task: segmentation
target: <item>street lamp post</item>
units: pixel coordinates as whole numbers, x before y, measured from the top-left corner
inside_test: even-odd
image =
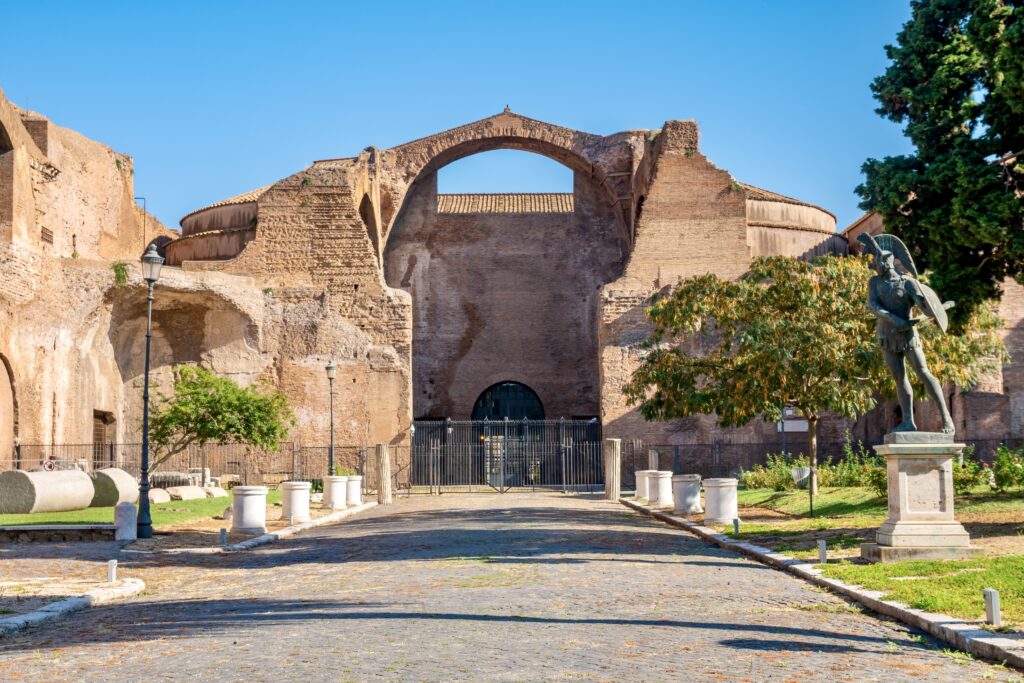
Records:
[[[137,538],[151,538],[153,534],[149,496],[149,377],[152,328],[152,310],[154,285],[158,280],[164,260],[156,251],[156,246],[151,244],[141,259],[142,276],[148,286],[147,301],[147,317],[144,378],[141,471],[139,506],[139,514],[137,520]]]
[[[328,456],[328,476],[335,475],[334,462],[334,430],[333,407],[333,383],[336,373],[336,367],[331,359],[325,369],[329,383],[329,402],[330,436]]]

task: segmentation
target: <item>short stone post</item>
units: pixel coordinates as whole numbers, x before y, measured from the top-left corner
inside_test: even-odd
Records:
[[[352,475],[348,477],[346,500],[348,506],[356,506],[362,504],[362,481],[363,477],[358,475]]]
[[[310,496],[311,482],[301,481],[284,481],[279,486],[282,496],[282,519],[287,520],[291,523],[302,523],[310,520]]]
[[[986,623],[997,628],[1002,627],[999,592],[995,589],[990,588],[986,588],[982,590],[985,609]]]
[[[324,480],[324,491],[323,502],[325,506],[333,510],[345,508],[347,503],[347,484],[348,476],[342,475],[327,475]]]
[[[635,472],[636,484],[635,500],[647,500],[650,496],[650,474],[657,470],[640,470]]]
[[[620,497],[621,463],[621,439],[615,438],[608,438],[604,440],[604,464],[605,486],[605,497],[607,500],[618,501]]]
[[[134,505],[130,503],[118,503],[114,510],[114,541],[133,541],[138,538],[138,519],[137,519]]]
[[[655,471],[650,473],[648,477],[649,495],[649,501],[648,505],[651,507],[670,507],[673,505],[672,488],[672,475],[671,471]]]
[[[243,533],[252,534],[266,534],[266,500],[268,488],[264,486],[237,486],[232,489],[233,496],[232,521],[232,530]]]
[[[654,449],[648,449],[648,469],[652,471],[658,471],[660,466],[660,460],[658,451]]]
[[[700,493],[701,485],[701,476],[697,474],[681,474],[672,476],[674,513],[684,515],[695,515],[703,512]]]
[[[378,466],[378,504],[383,505],[390,505],[393,501],[389,447],[387,444],[376,444],[376,455]]]
[[[133,541],[137,539],[137,513],[136,506],[129,502],[123,502],[116,505],[114,512],[115,534],[115,540],[122,541]]]
[[[706,510],[704,516],[704,524],[727,525],[739,518],[738,513],[737,488],[738,481],[734,478],[714,478],[704,480]]]

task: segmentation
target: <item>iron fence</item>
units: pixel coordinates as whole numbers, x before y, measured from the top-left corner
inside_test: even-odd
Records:
[[[215,483],[225,487],[257,484],[275,486],[285,480],[313,481],[315,490],[322,490],[322,479],[327,470],[329,446],[301,446],[292,442],[282,442],[277,449],[259,449],[240,444],[207,444],[203,446],[191,446],[161,461],[157,453],[151,452],[150,480],[153,485],[161,487],[179,485]],[[21,444],[0,461],[0,471],[13,469],[32,470],[55,470],[78,469],[88,472],[102,468],[115,467],[126,471],[137,479],[141,476],[141,444]],[[378,466],[373,447],[335,445],[335,467],[362,475],[364,491],[376,491],[379,483]],[[409,463],[407,447],[390,446],[392,484],[395,491],[408,487]]]
[[[601,428],[597,420],[525,420],[416,421],[412,446],[410,483],[431,492],[454,491],[495,491],[552,489],[566,491],[595,491],[603,486],[603,467],[601,455]]]

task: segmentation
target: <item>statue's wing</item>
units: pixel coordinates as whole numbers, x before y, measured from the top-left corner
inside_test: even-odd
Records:
[[[918,279],[919,275],[915,265],[907,247],[897,236],[890,234],[881,234],[875,237],[875,239],[878,245],[884,250],[890,251],[893,255],[914,278]]]
[[[879,245],[872,235],[867,233],[858,234],[857,240],[863,245],[865,252],[872,255],[875,259],[879,258],[881,249]]]

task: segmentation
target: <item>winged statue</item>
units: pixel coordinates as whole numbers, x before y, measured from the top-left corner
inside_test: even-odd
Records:
[[[861,234],[857,239],[872,258],[872,265],[876,274],[869,279],[868,306],[877,319],[876,332],[887,365],[894,379],[903,420],[892,432],[918,432],[914,418],[912,388],[906,369],[908,363],[924,386],[925,392],[939,409],[942,420],[942,433],[953,435],[954,425],[939,382],[928,368],[916,326],[923,321],[932,319],[944,334],[948,326],[947,309],[954,305],[952,301],[943,303],[934,290],[920,280],[917,269],[906,245],[896,235],[882,234],[876,236]],[[922,313],[918,317],[912,314],[915,307]]]

